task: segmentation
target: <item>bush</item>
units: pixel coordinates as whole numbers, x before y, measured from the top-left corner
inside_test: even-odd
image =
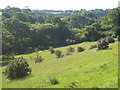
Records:
[[[79,46],[78,48],[77,46],[77,51],[80,52],[84,51],[85,49]]]
[[[68,48],[67,48],[66,52],[67,50],[66,55],[71,55],[73,51],[74,53],[75,49],[72,47],[70,47]]]
[[[59,50],[57,50],[56,49],[55,54],[57,57],[58,58],[62,57],[61,56],[61,51]]]
[[[73,47],[69,47],[68,50],[68,51],[73,52],[74,52],[75,49]]]
[[[13,60],[9,63],[7,67],[3,73],[8,77],[6,78],[12,78],[10,79],[15,78],[16,78],[24,76],[28,74],[29,71],[31,74],[31,70],[32,70],[29,66],[29,65],[26,60],[22,57],[20,58],[16,58],[18,59]]]
[[[53,47],[50,46],[49,49],[50,53],[53,54],[54,54],[54,50]]]
[[[107,38],[106,36],[106,41],[110,43],[114,43],[115,41],[113,37],[109,36]]]
[[[105,38],[101,39],[98,41],[98,47],[97,45],[98,49],[98,50],[103,49],[107,49],[109,47],[109,43],[107,42]]]
[[[68,51],[67,50],[66,55],[70,55],[72,54]]]
[[[89,49],[93,49],[97,47],[97,45],[92,45],[92,47],[91,45]]]
[[[50,77],[50,81],[51,85],[55,85],[60,83],[59,82],[55,77],[51,78]]]
[[[35,63],[38,63],[43,61],[42,57],[37,55],[37,57],[35,59]]]

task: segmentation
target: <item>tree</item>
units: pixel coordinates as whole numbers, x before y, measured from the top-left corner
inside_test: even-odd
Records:
[[[97,44],[98,42],[97,48],[98,46],[98,50],[100,50],[107,49],[109,46],[109,44],[105,39],[102,39],[98,40]]]
[[[56,57],[59,58],[61,57],[61,51],[60,50],[56,50],[55,53]]]
[[[24,14],[26,13],[16,12],[13,17],[14,17],[19,20],[25,22],[29,21],[27,16]]]
[[[4,73],[7,77],[8,78],[12,78],[10,79],[22,77],[28,74],[29,71],[31,73],[32,70],[29,66],[29,65],[25,59],[21,57],[21,58],[16,59],[18,60],[12,60],[8,65],[4,72]]]
[[[4,47],[8,47],[4,50],[11,47],[13,52],[16,53],[21,53],[22,51],[22,54],[25,50],[27,46],[28,48],[29,44],[29,39],[30,41],[29,35],[30,31],[29,27],[25,24],[19,21],[20,20],[12,19],[8,19],[4,20],[2,24],[4,32],[2,33],[7,35],[5,36],[3,36],[3,47]]]

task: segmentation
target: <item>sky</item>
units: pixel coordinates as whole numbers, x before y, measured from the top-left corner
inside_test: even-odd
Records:
[[[45,10],[43,9],[50,10],[77,10],[84,9],[88,10],[93,9],[110,9],[118,7],[118,3],[120,0],[0,0],[0,8],[2,9],[6,7],[6,6],[17,7],[22,9],[23,8],[26,6],[27,6],[31,9],[36,9]]]

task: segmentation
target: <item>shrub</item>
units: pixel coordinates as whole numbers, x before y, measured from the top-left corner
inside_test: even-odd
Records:
[[[98,47],[97,45],[98,49],[98,50],[103,49],[107,49],[109,47],[109,43],[105,40],[105,38],[101,39],[98,41]]]
[[[57,50],[56,49],[55,54],[57,57],[58,58],[62,57],[61,56],[61,51],[59,50]]]
[[[55,77],[51,78],[50,77],[50,81],[51,85],[55,85],[60,83],[59,82]]]
[[[10,79],[20,77],[27,75],[29,71],[31,74],[31,70],[32,70],[29,66],[29,65],[26,60],[22,57],[20,58],[18,58],[11,61],[8,65],[4,72],[4,73],[7,77],[8,78],[12,78]]]
[[[79,52],[81,52],[85,50],[85,49],[79,46],[77,48],[78,53]]]
[[[67,50],[66,55],[70,55],[72,54],[68,51]]]
[[[107,38],[106,36],[106,41],[110,43],[114,43],[115,41],[113,37],[109,36]]]
[[[73,47],[69,47],[68,50],[68,51],[73,52],[74,52],[75,49]]]
[[[92,45],[92,47],[91,45],[89,49],[93,49],[97,47],[97,45]]]
[[[73,53],[75,49],[73,47],[69,47],[68,49],[67,47],[66,54],[67,55],[71,55],[72,53],[72,51]]]
[[[53,47],[50,46],[49,49],[50,53],[53,54],[54,54],[54,50]]]
[[[38,63],[43,61],[43,58],[42,57],[37,55],[37,57],[35,59],[35,63]]]

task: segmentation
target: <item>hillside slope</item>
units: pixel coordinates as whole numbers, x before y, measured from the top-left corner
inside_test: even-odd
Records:
[[[109,49],[97,51],[94,49],[88,50],[88,48],[92,45],[96,44],[96,42],[84,42],[84,43],[73,45],[70,46],[74,47],[81,46],[85,48],[85,50],[86,51],[78,53],[76,50],[72,55],[68,56],[64,56],[63,58],[56,58],[54,54],[50,54],[48,50],[43,51],[39,51],[39,55],[40,55],[43,57],[44,61],[40,63],[34,63],[34,60],[30,60],[30,56],[34,58],[35,56],[36,58],[36,53],[33,53],[22,55],[15,56],[18,57],[22,56],[27,59],[30,66],[31,68],[32,66],[32,71],[31,75],[25,77],[10,81],[9,83],[8,79],[7,81],[4,75],[3,76],[2,82],[3,88],[49,88],[68,88],[72,87],[81,88],[117,88],[118,84],[118,42],[116,42],[112,44],[108,45],[110,46]],[[53,85],[49,84],[50,78],[56,78],[59,82],[59,84]],[[61,50],[64,55],[68,46],[66,47],[56,48],[60,50]],[[3,67],[3,71],[4,69],[6,67]]]

